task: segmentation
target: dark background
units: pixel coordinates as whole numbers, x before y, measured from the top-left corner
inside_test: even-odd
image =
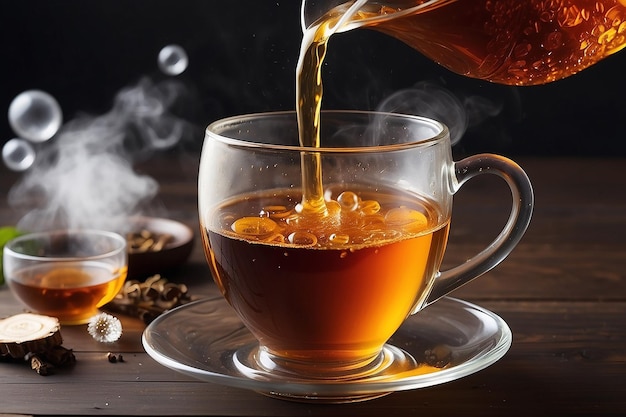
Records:
[[[98,1],[70,0],[14,0],[0,2],[0,110],[4,116],[0,121],[0,144],[13,137],[6,115],[11,100],[22,91],[35,88],[47,91],[60,102],[66,122],[81,113],[99,114],[109,111],[117,91],[149,76],[155,82],[168,78],[157,69],[157,54],[164,45],[180,44],[189,55],[189,68],[177,78],[185,87],[184,105],[178,109],[180,115],[197,127],[194,147],[200,148],[203,126],[218,118],[241,113],[294,108],[294,73],[301,37],[298,0],[116,0]],[[426,81],[441,85],[460,97],[478,97],[501,110],[469,129],[455,151],[465,153],[488,151],[509,155],[584,156],[605,156],[626,155],[626,52],[619,53],[575,76],[549,85],[532,87],[509,87],[464,78],[437,66],[397,40],[369,30],[358,30],[332,38],[324,72],[325,92],[324,108],[371,109],[395,91]]]

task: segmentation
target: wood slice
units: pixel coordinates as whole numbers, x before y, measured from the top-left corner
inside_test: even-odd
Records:
[[[9,356],[13,358],[23,358],[28,354],[42,353],[62,344],[62,337],[60,331],[60,325],[57,318],[42,315],[27,313],[19,314],[0,320],[0,356]]]

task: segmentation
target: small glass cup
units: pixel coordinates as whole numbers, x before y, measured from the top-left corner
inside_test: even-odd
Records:
[[[100,230],[59,230],[27,234],[13,239],[5,245],[3,253],[4,274],[9,287],[18,299],[29,308],[38,313],[58,318],[62,324],[72,325],[85,323],[98,312],[98,308],[112,300],[122,287],[127,275],[127,261],[126,240],[118,234]]]

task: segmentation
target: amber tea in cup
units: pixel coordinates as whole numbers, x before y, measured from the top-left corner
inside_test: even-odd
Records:
[[[515,247],[529,223],[533,203],[532,188],[524,172],[514,162],[496,155],[478,155],[453,163],[447,127],[433,120],[414,116],[369,112],[322,112],[321,147],[312,148],[299,146],[296,113],[286,112],[233,117],[208,126],[201,159],[199,177],[199,209],[206,253],[216,284],[260,345],[247,358],[234,358],[239,365],[253,363],[253,369],[240,369],[251,377],[262,377],[263,371],[293,379],[342,380],[374,375],[385,367],[403,361],[384,345],[407,317],[498,264]],[[510,219],[494,242],[467,263],[447,271],[439,272],[446,245],[451,217],[453,194],[467,179],[488,172],[504,177],[514,196]],[[307,187],[313,178],[323,191],[321,201],[307,201]],[[305,174],[312,160],[316,169]]]
[[[340,201],[350,199],[350,207],[337,205],[334,209],[345,212],[329,215],[329,220],[300,216],[294,209],[299,203],[293,193],[249,194],[219,208],[218,216],[223,222],[207,230],[210,247],[215,260],[216,276],[229,299],[252,329],[263,329],[258,335],[260,341],[276,354],[294,360],[313,360],[334,363],[377,356],[382,345],[408,316],[420,296],[429,286],[443,255],[447,239],[449,220],[432,202],[408,194],[403,196],[396,190],[361,191],[357,187],[333,197]],[[225,262],[225,254],[237,254],[233,262]],[[342,225],[338,226],[336,217],[340,217]]]
[[[61,230],[27,234],[10,241],[4,248],[4,271],[7,282],[14,295],[29,308],[36,312],[58,318],[62,324],[78,324],[85,323],[98,312],[98,308],[112,300],[122,287],[127,275],[126,239],[115,233],[93,230]]]

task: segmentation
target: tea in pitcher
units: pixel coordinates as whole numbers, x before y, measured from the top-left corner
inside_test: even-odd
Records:
[[[579,72],[626,46],[626,3],[619,0],[447,0],[434,1],[414,0],[362,1],[362,6],[350,17],[346,27],[368,27],[390,35],[408,44],[432,60],[461,75],[512,85],[531,85],[552,82]],[[332,20],[349,11],[350,2],[331,11],[317,22]]]

